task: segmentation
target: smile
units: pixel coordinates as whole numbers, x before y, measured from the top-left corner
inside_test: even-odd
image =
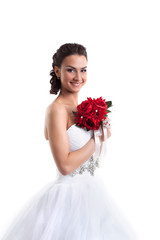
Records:
[[[71,84],[77,87],[82,83],[79,83],[71,82]]]

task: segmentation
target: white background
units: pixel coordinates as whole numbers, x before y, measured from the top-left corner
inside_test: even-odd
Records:
[[[100,1],[52,1],[23,1],[1,1],[0,8],[1,40],[0,47],[0,127],[0,187],[1,191],[0,206],[0,233],[4,231],[13,217],[30,197],[46,184],[55,178],[55,164],[48,143],[44,137],[44,119],[46,107],[55,99],[56,95],[49,94],[50,86],[50,79],[49,72],[52,68],[52,57],[55,52],[62,44],[72,42],[83,44],[87,48],[88,56],[88,82],[80,92],[79,103],[88,96],[93,97],[103,96],[106,100],[112,100],[113,106],[109,115],[112,126],[112,135],[108,140],[108,154],[103,163],[102,174],[105,178],[106,186],[108,190],[128,219],[136,231],[141,240],[160,239],[159,225],[160,209],[160,197],[159,184],[160,180],[159,169],[160,156],[159,151],[160,120],[159,107],[160,100],[158,83],[160,79],[160,25],[160,9],[156,0],[144,1],[140,0],[128,1],[122,0]]]

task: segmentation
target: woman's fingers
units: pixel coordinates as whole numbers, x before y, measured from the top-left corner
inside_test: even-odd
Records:
[[[107,116],[103,123],[104,123],[105,128],[106,128],[107,133],[107,137],[108,139],[111,135],[111,125],[110,121],[111,121],[109,117]]]
[[[111,135],[111,127],[109,128],[107,128],[107,137],[108,139]]]
[[[108,128],[112,127],[111,126],[110,121],[111,121],[108,117],[108,115],[105,120],[103,122],[104,126]]]

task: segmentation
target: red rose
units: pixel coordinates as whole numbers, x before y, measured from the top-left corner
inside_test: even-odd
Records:
[[[93,108],[93,104],[92,101],[84,100],[86,101],[84,101],[80,104],[77,106],[77,109],[80,115],[81,114],[83,116],[88,115],[92,112]]]
[[[86,118],[84,122],[84,126],[88,129],[93,130],[98,130],[100,125],[100,122],[98,118],[97,119],[91,118],[93,117],[89,117],[87,118]]]
[[[108,105],[109,103],[108,108],[112,105],[112,102],[111,101],[107,102],[106,103],[104,98],[103,100],[102,97],[97,98],[97,99],[89,97],[87,97],[87,99],[77,106],[77,112],[73,112],[75,115],[75,121],[77,126],[84,128],[84,127],[88,130],[98,130],[103,120],[105,120],[107,115],[106,114],[111,111],[109,111],[109,109],[107,113],[107,103]]]
[[[94,106],[96,113],[96,114],[101,120],[105,120],[104,119],[105,114],[107,114],[107,105],[104,99],[101,98],[103,97],[99,97],[99,98],[93,100],[94,102]]]

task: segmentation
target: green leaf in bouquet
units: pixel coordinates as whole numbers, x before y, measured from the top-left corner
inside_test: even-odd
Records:
[[[73,111],[72,112],[75,116],[77,112]]]
[[[107,112],[111,112],[108,108],[107,111]]]
[[[112,101],[106,101],[107,107],[107,109],[112,106],[113,106],[112,103]]]

